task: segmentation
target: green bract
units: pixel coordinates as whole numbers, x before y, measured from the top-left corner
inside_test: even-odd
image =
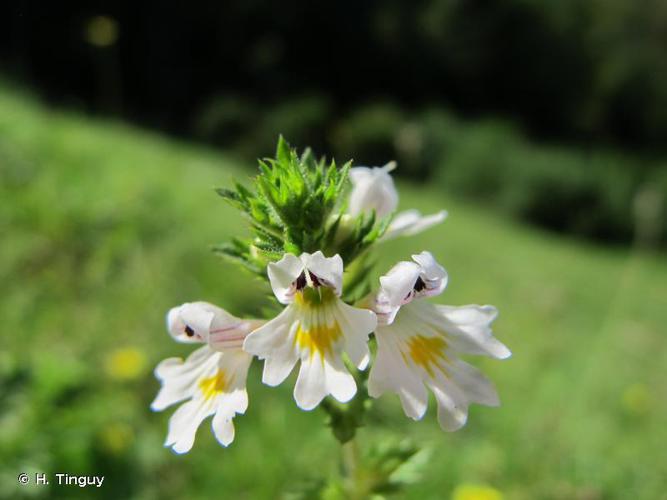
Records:
[[[320,250],[326,255],[339,254],[347,266],[383,235],[391,220],[391,215],[378,220],[373,212],[352,217],[346,213],[345,195],[349,187],[348,175],[351,161],[339,168],[333,160],[328,164],[324,159],[316,160],[312,152],[307,148],[301,156],[280,136],[275,159],[259,160],[260,174],[253,178],[250,189],[236,181],[233,189],[217,188],[218,194],[243,213],[249,222],[253,237],[246,239],[233,238],[231,242],[216,246],[214,250],[224,256],[240,263],[253,272],[265,278],[266,265],[281,258],[284,253],[298,254]]]

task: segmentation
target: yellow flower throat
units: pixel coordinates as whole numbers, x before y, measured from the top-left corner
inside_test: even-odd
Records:
[[[209,400],[222,393],[228,390],[233,380],[233,376],[228,378],[224,370],[218,370],[216,374],[210,377],[199,380],[199,387],[203,394],[205,400]]]
[[[317,353],[323,362],[326,355],[333,356],[335,343],[342,337],[342,331],[334,315],[336,297],[331,289],[320,287],[316,289],[308,288],[296,293],[294,304],[298,311],[298,324],[294,342],[301,350],[307,350],[311,358]]]
[[[444,352],[446,345],[445,340],[438,336],[427,337],[421,335],[417,335],[410,338],[407,342],[408,354],[414,363],[422,367],[432,379],[434,377],[436,369],[447,375],[443,366],[446,359]]]

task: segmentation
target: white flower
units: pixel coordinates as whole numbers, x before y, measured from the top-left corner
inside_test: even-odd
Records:
[[[342,355],[345,351],[352,363],[360,369],[365,369],[369,361],[368,336],[374,329],[377,322],[375,314],[370,310],[355,308],[344,303],[340,298],[342,286],[343,262],[339,255],[327,259],[319,250],[313,254],[304,253],[299,257],[287,253],[280,261],[268,265],[268,274],[274,293],[279,301],[287,306],[278,316],[250,334],[244,342],[244,350],[264,359],[263,382],[271,386],[280,385],[291,372],[297,361],[301,361],[298,378],[294,389],[294,397],[299,407],[305,410],[313,409],[329,394],[342,403],[348,401],[356,394],[356,382],[345,366]]]
[[[391,214],[397,209],[399,197],[390,173],[396,166],[395,162],[391,162],[383,167],[356,167],[351,169],[349,175],[353,187],[350,194],[348,211],[350,215],[355,216],[375,210],[377,218],[383,218]],[[428,216],[422,216],[418,210],[408,210],[396,214],[382,239],[389,239],[399,236],[407,236],[419,233],[441,222],[446,218],[447,214],[444,210]]]
[[[458,354],[479,354],[503,360],[511,355],[507,347],[493,337],[490,325],[497,315],[495,307],[471,305],[459,307],[436,305],[417,299],[438,294],[445,289],[447,277],[445,271],[427,251],[412,257],[415,262],[401,262],[381,278],[381,289],[377,296],[375,308],[382,324],[375,333],[378,344],[377,355],[369,377],[369,395],[378,397],[385,392],[398,393],[406,415],[416,420],[421,419],[427,409],[428,397],[427,387],[434,393],[438,407],[438,421],[444,430],[453,431],[465,424],[470,402],[496,407],[500,403],[493,385],[476,369],[458,358]]]
[[[195,351],[184,361],[180,358],[170,358],[162,361],[154,372],[163,385],[150,407],[155,411],[160,411],[178,402],[185,401],[170,418],[168,435],[165,444],[178,453],[186,453],[192,448],[197,429],[204,419],[213,414],[212,427],[216,439],[225,447],[234,440],[234,427],[232,421],[236,413],[243,414],[247,408],[246,375],[253,357],[240,348],[247,334],[263,322],[255,320],[242,320],[211,304],[202,302],[184,304],[170,310],[167,316],[168,332],[179,342],[207,344]]]
[[[353,188],[350,194],[348,211],[351,215],[355,216],[375,210],[377,218],[383,218],[391,214],[398,206],[399,197],[392,178],[389,172],[396,168],[396,162],[391,162],[383,167],[368,167],[360,166],[351,169],[349,175]]]

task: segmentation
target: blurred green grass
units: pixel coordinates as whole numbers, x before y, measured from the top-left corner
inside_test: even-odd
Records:
[[[242,230],[242,221],[213,193],[213,188],[248,176],[250,171],[219,153],[115,123],[49,110],[24,95],[2,87],[0,91],[0,214],[3,346],[0,356],[0,498],[170,498],[220,496],[232,498],[274,498],[304,479],[314,479],[337,468],[338,447],[322,424],[324,414],[299,412],[291,397],[292,380],[276,390],[260,385],[260,363],[254,363],[249,379],[250,405],[247,415],[236,418],[237,438],[229,449],[218,447],[205,424],[190,455],[177,457],[162,447],[169,413],[153,414],[147,408],[158,387],[150,370],[163,357],[188,354],[189,348],[174,344],[164,330],[164,313],[173,305],[196,299],[212,301],[238,314],[258,312],[268,291],[263,284],[215,257],[206,247]],[[504,406],[498,409],[473,406],[467,427],[452,435],[438,429],[433,405],[422,423],[407,421],[393,397],[380,399],[360,436],[362,445],[395,434],[428,446],[432,452],[422,479],[405,494],[405,498],[448,498],[455,486],[466,483],[489,484],[513,499],[665,498],[667,470],[664,450],[666,409],[667,264],[664,257],[573,242],[510,222],[494,213],[449,199],[430,186],[401,185],[402,205],[428,212],[446,207],[451,215],[442,227],[419,236],[385,244],[377,271],[424,249],[431,250],[450,272],[450,286],[440,300],[448,304],[491,303],[502,311],[494,331],[515,353],[509,361],[474,360],[496,382]],[[106,475],[102,489],[20,487],[15,478],[22,471]]]

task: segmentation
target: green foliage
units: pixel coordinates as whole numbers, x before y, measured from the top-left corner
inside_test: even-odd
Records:
[[[259,160],[260,174],[253,179],[253,189],[249,189],[237,182],[234,189],[217,189],[218,194],[243,213],[250,225],[254,238],[246,240],[234,239],[228,244],[218,246],[214,249],[224,256],[241,263],[256,274],[264,275],[267,263],[281,258],[284,253],[298,254],[321,250],[328,256],[340,254],[345,264],[350,263],[384,233],[390,220],[390,216],[378,222],[374,215],[360,215],[354,219],[344,214],[346,207],[341,198],[347,187],[347,177],[350,166],[349,162],[339,169],[334,161],[328,164],[322,159],[317,161],[310,150],[306,150],[300,158],[281,136],[278,142],[276,159]]]
[[[356,446],[355,442],[349,442],[343,446],[343,455],[340,466],[340,474],[329,481],[313,481],[305,482],[292,489],[285,499],[302,500],[318,498],[324,500],[363,500],[369,498],[384,498],[388,495],[402,493],[419,482],[422,477],[421,473],[426,465],[430,454],[430,450],[422,450],[409,440],[398,440],[388,431],[378,443],[362,453]]]
[[[349,443],[356,436],[358,429],[364,426],[366,414],[372,405],[367,390],[367,384],[368,370],[364,371],[352,370],[355,375],[355,379],[359,390],[355,398],[349,403],[341,404],[329,397],[321,403],[322,408],[327,414],[326,425],[331,428],[334,436],[341,444]]]
[[[414,443],[407,439],[399,440],[389,435],[377,444],[371,447],[364,458],[361,474],[366,477],[369,484],[368,489],[370,493],[381,494],[395,493],[403,490],[407,487],[416,484],[422,477],[423,466],[431,454],[429,449],[422,450]]]

